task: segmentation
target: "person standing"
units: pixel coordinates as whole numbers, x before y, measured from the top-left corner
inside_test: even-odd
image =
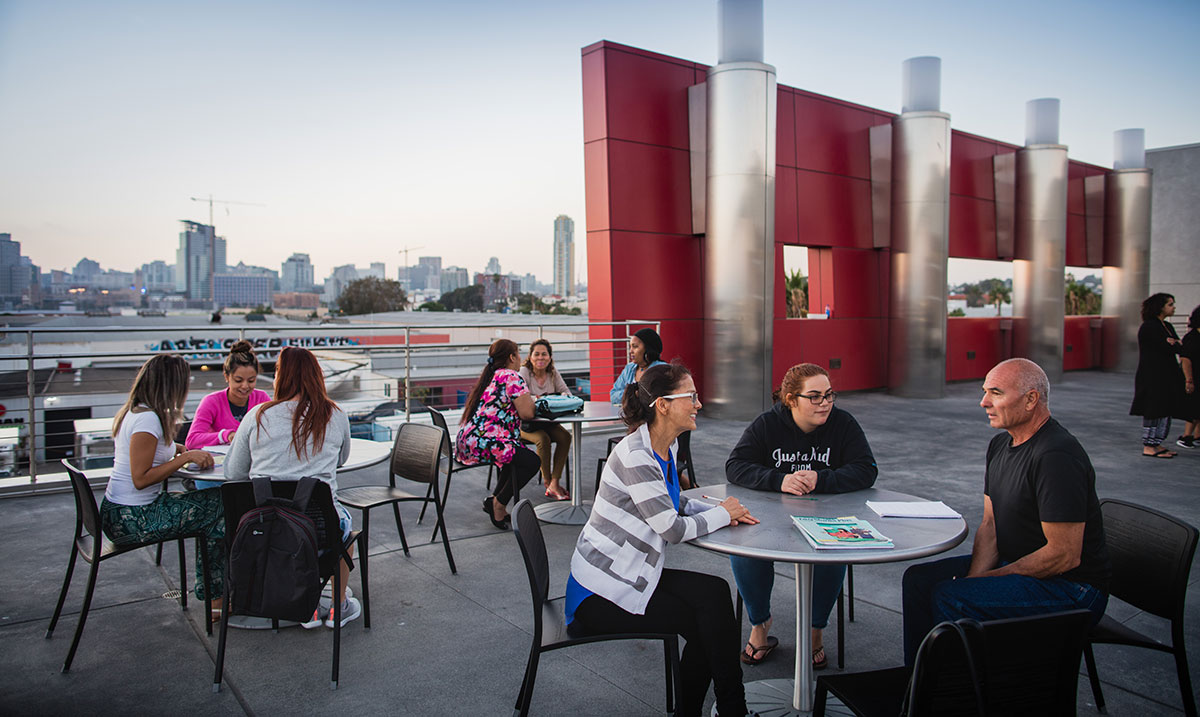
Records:
[[[1138,331],[1139,360],[1135,376],[1135,391],[1129,414],[1143,417],[1142,440],[1142,456],[1166,459],[1174,458],[1177,453],[1161,446],[1169,433],[1172,416],[1178,413],[1184,388],[1184,376],[1176,357],[1182,346],[1174,328],[1166,319],[1175,314],[1175,298],[1170,294],[1156,293],[1144,300],[1141,309],[1142,323]]]
[[[1183,435],[1177,441],[1177,445],[1190,449],[1200,447],[1200,413],[1200,393],[1196,389],[1196,382],[1200,375],[1200,304],[1194,308],[1189,317],[1188,326],[1189,330],[1182,339],[1180,362],[1185,381],[1185,391],[1183,412],[1187,421]]]
[[[983,520],[976,531],[972,553],[908,567],[903,576],[903,625],[905,664],[911,665],[926,634],[940,622],[968,618],[985,621],[1081,609],[1091,610],[1094,624],[1102,617],[1107,604],[1111,565],[1105,541],[1103,520],[1095,487],[1095,472],[1086,452],[1075,438],[1049,414],[1049,379],[1037,363],[1019,357],[1001,362],[985,378],[981,403],[993,428],[1004,430],[990,441],[986,456]]]
[[[863,429],[849,413],[834,406],[835,396],[827,370],[815,364],[802,363],[788,369],[775,396],[777,403],[748,426],[726,462],[727,479],[732,483],[760,490],[795,494],[848,492],[872,487],[879,471]],[[769,632],[771,624],[770,600],[774,579],[774,561],[732,556],[730,564],[752,626],[750,636],[741,656],[742,663],[753,665],[764,661],[779,643]],[[812,638],[812,668],[819,671],[827,666],[822,634],[842,586],[846,570],[845,564],[820,564],[813,567]]]
[[[561,425],[552,421],[535,421],[522,424],[520,438],[533,444],[541,462],[542,480],[546,487],[545,496],[561,501],[570,499],[570,495],[560,484],[562,474],[566,464],[572,440],[571,433]],[[519,372],[533,398],[553,394],[570,395],[570,391],[562,377],[554,366],[552,345],[545,339],[540,337],[531,344],[529,355]]]

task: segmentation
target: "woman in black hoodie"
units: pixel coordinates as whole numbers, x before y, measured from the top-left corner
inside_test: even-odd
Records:
[[[805,363],[793,366],[786,373],[775,396],[779,402],[751,422],[727,460],[726,471],[729,482],[755,489],[803,495],[807,493],[841,493],[872,487],[879,471],[863,430],[849,412],[836,408],[828,372],[821,366]],[[752,625],[749,641],[741,657],[745,664],[757,664],[768,657],[779,641],[770,635],[770,599],[774,576],[774,562],[736,556],[731,558],[733,573]],[[812,632],[813,669],[823,669],[827,664],[821,636],[844,579],[845,565],[815,565],[813,571]]]

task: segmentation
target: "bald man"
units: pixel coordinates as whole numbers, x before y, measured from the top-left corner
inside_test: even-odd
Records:
[[[1049,380],[1040,366],[1026,359],[1010,359],[995,366],[984,379],[982,405],[993,428],[1004,429],[988,445],[984,483],[984,515],[974,539],[972,554],[911,566],[903,576],[905,662],[911,666],[923,637],[939,622],[967,617],[982,621],[1042,614],[1082,608],[1091,610],[1097,622],[1106,608],[1111,570],[1095,486],[1095,471],[1080,443],[1049,414]]]

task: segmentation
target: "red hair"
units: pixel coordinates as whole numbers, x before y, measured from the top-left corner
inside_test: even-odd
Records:
[[[298,404],[294,412],[292,422],[292,447],[298,458],[304,459],[310,439],[315,452],[322,448],[327,427],[333,412],[337,407],[335,402],[328,398],[320,365],[315,356],[306,349],[295,347],[285,347],[279,355],[276,365],[275,394],[272,400],[264,404],[257,415],[256,427],[260,432],[263,414],[272,407],[287,401],[296,400]]]

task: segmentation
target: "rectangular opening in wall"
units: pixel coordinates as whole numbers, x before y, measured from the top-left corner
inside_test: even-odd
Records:
[[[785,297],[786,318],[808,318],[809,294],[808,248],[803,246],[785,245],[783,249],[783,267],[781,287]]]
[[[950,258],[948,262],[947,313],[949,317],[959,317],[978,318],[998,316],[1012,316],[1012,293],[1013,267],[1011,262]]]
[[[1103,270],[1086,267],[1075,267],[1067,266],[1065,270],[1064,292],[1065,296],[1064,313],[1069,316],[1074,315],[1099,315],[1101,307],[1101,298],[1103,291],[1102,278]]]

